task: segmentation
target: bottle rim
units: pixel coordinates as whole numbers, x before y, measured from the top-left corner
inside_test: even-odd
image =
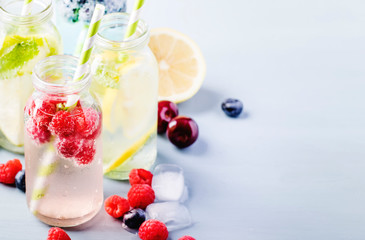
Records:
[[[34,14],[32,14],[25,16],[19,15],[9,12],[5,7],[16,2],[25,2],[22,0],[9,0],[11,1],[4,0],[0,0],[0,19],[4,22],[16,25],[33,25],[37,23],[43,22],[50,19],[53,13],[53,9],[52,0],[33,0],[33,4],[37,4],[41,6],[43,10]]]
[[[109,39],[102,34],[105,30],[109,29],[114,28],[119,25],[127,26],[131,14],[126,13],[122,13],[118,12],[119,13],[111,13],[104,16],[101,22],[99,30],[96,36],[96,45],[112,50],[123,51],[130,50],[146,45],[149,38],[149,33],[150,29],[147,23],[143,19],[139,19],[136,31],[140,34],[136,37],[132,37],[131,39],[119,41]]]
[[[85,69],[85,73],[84,77],[80,80],[76,82],[73,81],[73,76],[76,71],[78,64],[79,58],[69,55],[55,55],[46,58],[38,62],[35,66],[32,74],[33,86],[38,90],[48,94],[55,95],[63,95],[76,94],[88,87],[91,81],[90,65],[88,63]],[[62,71],[63,75],[68,74],[67,79],[60,83],[47,82],[47,77],[54,75],[58,71]],[[64,80],[67,77],[63,76]]]

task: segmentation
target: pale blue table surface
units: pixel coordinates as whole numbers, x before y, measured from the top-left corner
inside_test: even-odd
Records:
[[[170,233],[170,240],[176,240],[187,233],[200,240],[328,240],[361,240],[365,239],[365,94],[365,2],[358,0],[339,1],[327,0],[294,1],[290,0],[227,1],[209,0],[156,0],[146,2],[143,17],[154,27],[171,27],[187,34],[199,44],[207,61],[207,75],[201,90],[190,100],[179,105],[181,114],[193,117],[199,125],[200,133],[198,141],[186,150],[178,150],[163,137],[158,138],[158,163],[174,163],[183,167],[190,191],[190,199],[187,203],[194,220],[194,226]],[[25,204],[24,194],[14,188],[0,185],[0,240],[46,239],[49,228],[30,214]],[[96,218],[82,227],[67,230],[73,240],[126,239],[137,239],[121,228],[121,222],[113,220],[102,210]],[[227,118],[220,109],[220,102],[229,96],[241,99],[245,106],[245,113],[238,119]],[[116,194],[126,195],[129,188],[128,183],[104,179],[105,196]],[[15,156],[1,149],[0,162],[4,162]],[[76,38],[71,32],[67,37],[69,41]]]

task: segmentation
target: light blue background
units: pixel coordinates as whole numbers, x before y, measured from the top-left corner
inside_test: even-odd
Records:
[[[170,233],[171,240],[176,240],[187,233],[200,240],[224,239],[241,240],[326,240],[360,240],[365,239],[365,126],[364,92],[365,88],[365,24],[365,1],[353,0],[342,1],[324,0],[295,1],[291,0],[221,1],[215,0],[155,0],[146,2],[143,17],[154,27],[170,27],[187,34],[199,44],[207,61],[207,76],[202,88],[194,98],[179,105],[181,114],[193,117],[199,125],[200,137],[194,145],[183,151],[174,148],[164,136],[158,139],[158,163],[176,163],[184,168],[189,186],[191,198],[188,204],[194,219],[193,227]],[[46,239],[48,227],[35,219],[27,210],[23,194],[16,189],[0,185],[0,239]],[[82,227],[67,230],[73,240],[136,239],[121,228],[121,223],[112,219],[102,211],[95,219]],[[220,102],[227,97],[241,98],[245,106],[245,112],[239,119],[231,119],[225,116],[220,109]],[[127,182],[118,182],[105,179],[105,196],[116,194],[126,195],[129,187]],[[4,162],[14,155],[0,150],[0,161]],[[74,33],[65,37],[74,38]]]

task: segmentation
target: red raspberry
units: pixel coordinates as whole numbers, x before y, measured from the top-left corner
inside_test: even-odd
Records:
[[[48,142],[50,139],[51,135],[50,131],[48,131],[46,127],[41,127],[36,124],[33,119],[29,119],[26,123],[26,130],[30,138],[36,142],[38,144],[42,144]]]
[[[9,160],[8,162],[4,164],[0,164],[0,182],[8,184],[14,184],[15,180],[15,177],[18,172],[22,170],[22,166],[21,162],[17,159],[12,159],[14,160]]]
[[[57,227],[53,227],[48,231],[48,235],[47,240],[71,240],[71,239],[68,235],[63,229]]]
[[[91,140],[84,139],[81,147],[79,153],[76,154],[75,158],[76,162],[80,165],[84,165],[88,164],[92,162],[94,158],[96,150],[95,145],[95,141],[91,139]]]
[[[63,111],[58,111],[54,116],[50,124],[49,125],[49,129],[53,135],[62,136],[64,137],[69,136],[74,134],[75,127],[75,123],[74,118],[70,113],[71,112]]]
[[[41,127],[48,127],[48,126],[52,120],[53,117],[57,110],[56,105],[50,102],[47,99],[43,100],[37,99],[32,103],[31,104],[28,113],[30,113],[32,118],[33,118],[37,125]]]
[[[32,97],[30,97],[27,101],[26,105],[25,106],[24,111],[31,117],[32,117],[33,111],[35,107],[35,103]]]
[[[73,157],[79,152],[81,147],[83,143],[82,139],[78,137],[72,136],[68,137],[62,137],[57,139],[56,142],[56,147],[58,151],[59,154],[65,158],[69,158]]]
[[[190,236],[184,236],[178,239],[179,240],[196,240],[196,239]]]
[[[163,222],[153,219],[151,219],[146,221],[140,226],[138,234],[141,239],[144,240],[166,240],[168,237],[168,232],[167,228]]]
[[[74,112],[76,121],[75,125],[76,129],[77,132],[81,135],[85,137],[91,138],[95,138],[100,134],[101,130],[101,114],[98,113],[95,109],[91,108],[76,108]]]
[[[147,184],[151,186],[153,175],[151,172],[144,169],[132,169],[129,175],[129,180],[131,185],[138,184]]]
[[[131,206],[131,207],[136,208],[140,208],[144,209],[150,204],[154,202],[155,198],[155,194],[153,189],[149,185],[145,184],[134,184],[130,189],[128,193],[128,199]]]
[[[130,207],[130,205],[127,199],[121,197],[116,195],[112,195],[106,199],[104,204],[105,210],[108,214],[115,218],[118,218],[122,217],[125,213],[129,211]]]

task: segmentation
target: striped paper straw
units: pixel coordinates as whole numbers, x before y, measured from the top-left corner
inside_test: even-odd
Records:
[[[31,212],[36,215],[37,213],[38,208],[40,200],[44,197],[47,191],[48,187],[48,176],[49,176],[54,172],[57,167],[56,156],[55,150],[52,144],[50,144],[50,145],[44,153],[42,158],[40,160],[40,166],[38,170],[33,189],[29,206]]]
[[[26,16],[31,14],[32,2],[32,0],[24,0],[24,2],[21,14],[22,16]]]
[[[101,20],[103,16],[105,11],[105,7],[101,4],[97,4],[94,11],[90,24],[86,38],[83,47],[80,57],[77,69],[76,70],[73,80],[75,81],[79,81],[84,77],[89,59],[94,45],[95,38],[99,28]]]
[[[142,8],[144,4],[144,0],[136,0],[133,10],[129,19],[127,30],[124,37],[125,40],[129,40],[136,31],[140,17],[139,16],[142,10]]]

